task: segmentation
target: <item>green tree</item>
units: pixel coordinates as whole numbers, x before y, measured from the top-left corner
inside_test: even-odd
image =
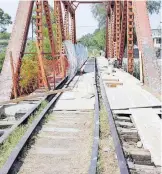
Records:
[[[11,20],[11,16],[10,16],[6,13],[0,8],[0,32],[5,32],[6,30],[6,26],[12,23]]]
[[[103,28],[101,29],[94,30],[96,31],[92,34],[88,34],[84,36],[81,38],[80,38],[79,42],[88,47],[88,49],[92,50],[90,49],[104,50],[105,40],[105,31],[104,31],[105,29]]]
[[[1,72],[4,60],[5,56],[5,49],[1,50],[0,51],[0,72]]]

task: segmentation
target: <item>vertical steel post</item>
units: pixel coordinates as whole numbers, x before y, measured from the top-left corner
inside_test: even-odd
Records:
[[[118,1],[115,1],[116,6],[115,10],[116,12],[115,17],[116,15],[116,34],[115,32],[116,36],[116,55],[117,59],[119,59],[119,55],[120,43],[120,29],[121,15],[121,4],[120,3],[122,2]]]
[[[71,15],[71,39],[73,44],[77,43],[76,42],[76,24],[75,21],[76,23],[75,18],[75,13],[73,14],[74,13],[69,14]]]
[[[64,27],[65,39],[68,40],[69,38],[69,9],[68,5],[65,5],[64,7],[65,11],[64,22]]]
[[[127,26],[127,0],[124,0],[123,5],[122,15],[121,28],[120,42],[119,57],[119,67],[122,67],[122,61],[124,53],[125,43],[125,38]]]
[[[55,45],[53,33],[52,25],[51,21],[50,12],[48,1],[43,1],[44,10],[46,19],[47,26],[48,28],[48,32],[50,44],[52,54],[53,62],[53,77],[54,89],[55,87],[55,81],[56,83],[55,77],[56,79],[55,75],[56,77],[55,68],[56,70],[55,63],[56,63],[55,58],[55,51],[56,53],[55,49]]]
[[[50,86],[49,86],[45,71],[43,61],[43,35],[42,31],[43,33],[43,28],[42,13],[43,9],[42,5],[42,1],[36,1],[36,24],[37,28],[36,32],[37,36],[37,41],[36,43],[38,55],[39,71],[39,83],[40,85],[43,81],[44,86],[49,90],[50,88]]]
[[[134,65],[133,50],[133,45],[134,47],[133,40],[133,35],[134,19],[133,10],[132,1],[127,1],[127,49],[128,65],[128,72],[131,74],[133,74]]]

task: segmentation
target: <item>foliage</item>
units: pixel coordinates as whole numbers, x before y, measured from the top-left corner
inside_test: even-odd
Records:
[[[33,86],[36,86],[37,84],[38,66],[38,61],[37,63],[38,55],[36,54],[28,54],[24,56],[22,60],[22,64],[20,74],[21,78],[20,82],[20,86],[24,88],[28,88],[28,86],[32,83]],[[48,28],[47,28],[45,16],[43,14],[43,51],[46,53],[50,53],[51,51],[49,39],[48,32]],[[26,49],[25,51],[29,53],[37,53],[36,42],[37,41],[33,41],[29,40],[27,44]],[[55,34],[56,29],[55,18],[53,14],[54,14],[54,11],[52,7],[50,7],[51,13],[51,17],[52,25],[54,33]],[[36,16],[35,9],[32,18],[35,25],[36,22]],[[44,58],[49,59],[49,60],[52,59],[51,55],[45,55]],[[34,28],[34,32],[36,32],[36,28]]]
[[[0,40],[9,40],[10,36],[10,33],[5,32],[1,32],[0,35]]]
[[[9,136],[4,142],[4,143],[0,145],[0,168],[2,168],[2,167],[5,163],[13,150],[17,144],[18,144],[21,139],[25,134],[28,129],[31,125],[32,123],[39,115],[47,105],[48,104],[47,101],[42,101],[41,105],[40,106],[40,107],[37,112],[34,113],[36,114],[31,115],[27,121],[27,123],[23,125],[18,126]]]
[[[0,53],[0,72],[1,72],[4,60],[5,56],[5,49],[3,49]]]
[[[98,29],[92,34],[88,34],[82,37],[79,41],[81,43],[86,46],[87,46],[88,49],[90,54],[94,56],[97,54],[98,56],[99,52],[97,51],[102,50],[104,50],[105,40],[105,34],[104,30],[105,30],[103,27],[102,29]]]
[[[11,17],[0,8],[0,32],[5,32],[6,30],[6,26],[12,23],[11,21]]]
[[[10,37],[10,34],[6,32],[6,26],[10,24],[11,24],[11,17],[0,8],[0,72],[1,72],[3,64],[5,57],[5,50],[7,49],[5,49],[8,44],[8,41]]]
[[[161,1],[159,0],[155,0],[153,1],[149,1],[145,2],[147,3],[147,8],[150,14],[157,13],[158,14],[160,10],[161,5]]]
[[[38,66],[37,66],[38,64],[35,58],[34,60],[32,56],[30,59],[27,55],[27,57],[24,57],[22,62],[20,74],[21,79],[20,80],[20,86],[24,88],[27,88],[30,84],[35,85],[36,85],[37,80],[38,70]],[[37,86],[33,86],[34,89]]]

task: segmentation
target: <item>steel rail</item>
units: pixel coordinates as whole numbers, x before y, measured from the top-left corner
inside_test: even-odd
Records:
[[[15,161],[25,145],[30,138],[32,134],[35,130],[38,125],[46,114],[48,113],[51,108],[55,103],[62,93],[58,93],[60,94],[56,94],[53,98],[43,110],[39,115],[32,123],[31,125],[27,130],[16,146],[11,153],[9,157],[6,162],[0,170],[0,174],[6,174],[10,172]],[[63,88],[63,89],[67,87],[70,82],[70,80]]]
[[[87,173],[92,174],[96,174],[97,166],[98,153],[99,143],[99,99],[97,87],[97,74],[96,70],[97,72],[96,65],[96,57],[95,60],[95,77],[94,81],[95,85],[95,103],[94,118],[94,134],[93,143],[92,152],[91,161],[89,169],[89,172]]]
[[[101,93],[104,105],[105,105],[108,117],[110,127],[111,131],[111,134],[113,138],[116,154],[117,156],[118,164],[120,171],[121,174],[128,174],[130,173],[128,168],[126,160],[124,154],[120,140],[117,131],[113,117],[112,111],[110,107],[110,106],[106,93],[103,83],[102,79],[101,78],[101,74],[99,69],[97,65],[97,69],[99,76],[99,80],[101,91]]]
[[[16,128],[22,124],[24,124],[30,116],[36,112],[40,106],[42,102],[42,101],[47,100],[51,101],[50,100],[50,96],[54,96],[52,95],[47,95],[49,96],[45,96],[42,100],[41,99],[39,103],[28,111],[22,118],[7,131],[0,137],[0,144],[2,144],[9,136]],[[67,77],[61,81],[56,88],[57,89],[59,89],[62,85],[62,84],[66,82],[67,78]]]
[[[32,123],[31,125],[27,130],[23,136],[19,141],[18,143],[12,151],[10,155],[7,160],[3,166],[0,170],[0,174],[7,174],[11,171],[12,167],[18,156],[27,142],[30,138],[32,134],[35,130],[38,125],[46,114],[48,113],[51,108],[55,103],[61,95],[63,93],[58,93],[60,94],[51,95],[47,97],[48,101],[50,101],[47,105],[39,115]],[[67,88],[72,80],[73,80],[77,73],[72,77],[72,78],[68,80],[68,77],[65,78],[57,87],[57,88],[61,88],[63,86],[62,90],[63,89]],[[84,64],[85,64],[87,60],[83,63]],[[36,110],[37,110],[37,108],[33,109]],[[29,116],[25,119],[26,120]],[[39,105],[41,104],[40,102]],[[11,135],[11,132],[10,133]]]

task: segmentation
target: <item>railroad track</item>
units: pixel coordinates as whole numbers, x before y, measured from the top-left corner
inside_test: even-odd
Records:
[[[52,97],[47,105],[36,118],[32,122],[18,143],[1,169],[0,174],[15,173],[60,173],[86,173],[93,174],[98,173],[97,167],[100,133],[99,135],[100,123],[100,108],[102,101],[106,107],[109,123],[111,131],[111,135],[114,141],[115,151],[117,157],[119,170],[121,174],[125,174],[129,173],[134,174],[160,174],[160,168],[156,167],[152,162],[150,153],[148,150],[144,149],[136,128],[131,117],[130,113],[125,110],[111,110],[109,103],[107,99],[98,68],[95,61],[94,91],[95,101],[94,109],[85,109],[81,110],[81,108],[73,109],[73,106],[69,105],[70,109],[67,111],[66,106],[60,107],[59,102],[64,102],[61,100],[66,100],[66,95],[60,100],[62,94],[58,94]],[[78,76],[75,80],[68,84],[66,84],[66,87],[74,87],[78,82],[82,76]],[[88,98],[93,98],[93,94],[92,96],[88,96]],[[70,101],[72,96],[67,99]],[[64,105],[65,105],[69,102],[66,101]],[[48,148],[44,148],[44,146],[48,146]],[[77,104],[74,101],[73,104]]]
[[[100,91],[104,105],[106,106],[106,110],[108,115],[108,120],[111,130],[111,134],[113,138],[116,153],[118,162],[119,169],[121,174],[128,174],[126,173],[135,174],[160,174],[162,171],[161,172],[161,167],[155,166],[155,165],[152,161],[150,152],[144,148],[140,137],[131,114],[128,109],[126,110],[111,110],[110,106],[103,83],[102,79],[100,77],[100,72],[98,72],[98,80]],[[97,70],[99,71],[98,68],[97,66]]]
[[[0,144],[2,144],[9,136],[18,126],[23,124],[26,123],[27,119],[37,111],[41,106],[44,101],[48,102],[53,98],[55,94],[53,92],[50,92],[54,94],[49,95],[45,94],[47,93],[45,89],[43,87],[42,89],[38,89],[31,94],[30,96],[26,97],[25,97],[20,100],[20,98],[15,100],[11,100],[10,102],[4,102],[0,103]],[[67,79],[66,77],[64,80],[63,80],[59,83],[58,84],[55,91],[59,93],[59,88],[60,90],[65,83],[66,83]],[[38,97],[33,97],[36,96]]]
[[[74,165],[73,172],[78,173],[89,169],[90,173],[96,170],[97,161],[98,139],[96,142],[96,135],[100,136],[99,135],[99,127],[97,119],[99,118],[99,109],[98,102],[96,101],[95,108],[96,108],[94,113],[94,108],[80,110],[80,108],[73,110],[59,109],[55,108],[56,101],[60,102],[60,98],[61,94],[57,94],[51,98],[48,103],[41,111],[32,121],[14,148],[4,164],[0,170],[0,174],[15,173],[41,173],[39,166],[43,160],[43,164],[47,161],[47,166],[44,166],[44,170],[48,173],[57,173],[62,171],[66,171],[66,164],[67,162]],[[95,128],[94,149],[95,153],[93,153],[92,158],[92,164],[90,164],[91,158],[91,154],[89,151],[92,145],[91,141],[93,136],[92,137],[93,123],[93,112],[95,116]],[[71,87],[76,85],[80,76],[76,76],[76,80],[65,84],[63,88],[70,86]],[[51,154],[56,155],[56,157],[59,153],[59,157],[57,157],[52,160],[52,164],[50,164]],[[58,160],[60,163],[57,167],[53,168],[53,162],[58,163]],[[87,163],[87,165],[81,169],[80,164],[84,164]],[[39,148],[44,147],[47,143],[51,148]],[[95,98],[98,99],[97,91],[95,89]],[[94,95],[89,96],[85,96],[85,98],[94,98]],[[84,151],[84,155],[80,155],[80,151],[78,149]],[[68,155],[69,152],[76,153],[72,156]],[[47,157],[43,159],[41,157],[43,153]],[[63,155],[62,160],[58,159],[58,158]],[[54,130],[55,135],[51,134]],[[93,63],[88,66],[94,66]],[[94,155],[97,158],[94,161]],[[85,129],[87,130],[87,134],[85,133]],[[92,80],[94,85],[94,78],[93,80]],[[33,150],[35,154],[33,156]],[[53,150],[52,148],[56,146]],[[26,156],[24,160],[24,155]],[[89,149],[86,147],[89,146]],[[84,101],[87,99],[83,99]],[[65,168],[63,167],[65,164]],[[30,168],[27,167],[30,166]]]

